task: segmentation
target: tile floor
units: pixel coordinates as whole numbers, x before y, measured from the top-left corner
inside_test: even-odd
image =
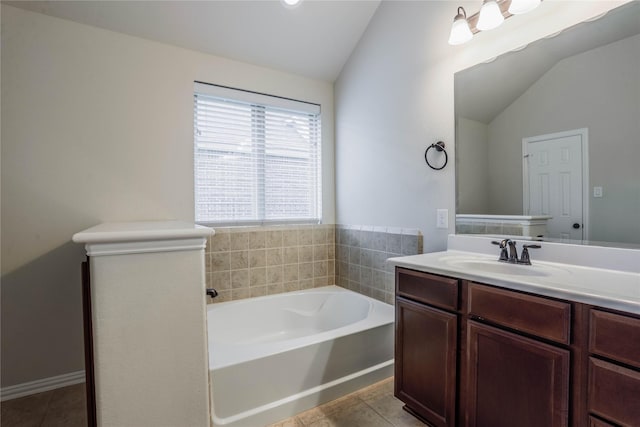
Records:
[[[318,407],[311,409],[296,416],[271,425],[270,427],[422,427],[425,425],[402,409],[403,404],[393,396],[393,379],[390,378]],[[86,427],[85,391],[84,383],[0,403],[0,424],[4,427]]]
[[[404,404],[393,396],[393,377],[328,403],[299,414],[286,420],[273,424],[268,427],[422,427],[426,425],[402,409]]]
[[[86,409],[85,384],[83,383],[54,390],[7,401],[0,403],[0,424],[4,427],[83,427],[87,426],[86,415]]]

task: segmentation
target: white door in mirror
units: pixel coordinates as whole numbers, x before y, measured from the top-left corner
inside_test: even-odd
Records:
[[[583,142],[584,134],[581,130],[566,132],[523,139],[524,175],[524,204],[526,215],[549,215],[553,217],[547,221],[547,237],[577,240],[581,240],[585,238],[583,225],[585,221],[583,207],[584,185],[588,185],[588,179],[584,180],[583,167]]]

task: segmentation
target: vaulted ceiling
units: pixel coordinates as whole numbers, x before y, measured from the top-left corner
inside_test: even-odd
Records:
[[[153,1],[95,1],[4,1],[6,4],[89,25],[270,68],[331,82],[336,79],[379,5],[380,0],[304,0],[296,7],[286,7],[281,0]]]

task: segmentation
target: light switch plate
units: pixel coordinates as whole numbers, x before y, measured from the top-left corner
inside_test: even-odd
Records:
[[[437,209],[436,222],[436,228],[443,229],[448,229],[448,209]]]

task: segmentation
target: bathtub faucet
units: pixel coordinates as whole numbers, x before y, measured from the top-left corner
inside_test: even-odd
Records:
[[[214,297],[218,296],[218,292],[213,288],[207,288],[206,291],[206,295],[210,296],[212,298],[216,298]]]

